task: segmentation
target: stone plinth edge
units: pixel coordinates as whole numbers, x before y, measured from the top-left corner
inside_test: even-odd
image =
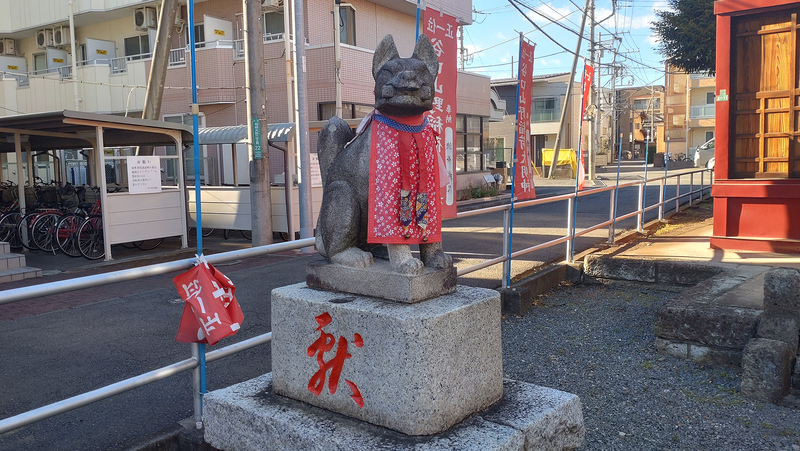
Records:
[[[374,264],[365,268],[358,268],[329,263],[325,259],[308,264],[306,283],[311,288],[322,290],[348,293],[390,300],[405,303],[414,303],[452,293],[456,290],[457,275],[454,267],[447,269],[439,269],[425,268],[421,275],[404,275],[393,271],[389,262],[384,260],[376,260]]]
[[[308,405],[273,393],[270,373],[251,380],[209,393],[204,398],[205,441],[211,446],[226,451],[301,450],[317,451],[390,449],[399,451],[446,450],[504,451],[565,450],[577,449],[583,442],[585,432],[579,399],[575,395],[518,381],[504,380],[504,396],[500,402],[488,410],[471,416],[448,430],[435,435],[423,436],[410,436]]]

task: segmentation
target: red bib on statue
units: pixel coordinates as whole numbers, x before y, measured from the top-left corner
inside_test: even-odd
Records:
[[[441,242],[440,183],[440,161],[437,151],[437,134],[422,115],[413,117],[391,117],[375,113],[372,120],[370,166],[368,243],[415,244],[426,242]]]

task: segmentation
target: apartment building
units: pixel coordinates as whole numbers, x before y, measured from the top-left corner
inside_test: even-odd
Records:
[[[668,65],[666,69],[665,86],[665,118],[666,134],[670,139],[670,150],[673,154],[678,153],[690,153],[692,149],[704,143],[714,137],[715,117],[715,89],[716,81],[714,77],[703,74],[688,74]]]
[[[568,73],[551,74],[533,76],[531,122],[530,126],[532,159],[535,166],[542,167],[542,148],[554,148],[560,120],[561,109],[566,97],[567,87],[572,75]],[[496,160],[511,163],[513,158],[517,104],[517,78],[495,79],[491,82],[492,90],[496,92],[500,100],[505,102],[505,112],[501,121],[489,123],[489,137],[496,148]],[[576,148],[579,141],[580,101],[580,83],[574,83],[571,102],[564,129],[560,148]],[[585,129],[584,134],[589,132]]]
[[[628,155],[634,158],[639,157],[644,158],[645,148],[648,142],[655,143],[657,152],[661,153],[665,152],[664,139],[664,121],[663,108],[664,86],[645,86],[620,89],[617,92],[617,100],[620,111],[617,124],[618,132],[623,135],[622,148],[624,157]],[[669,151],[674,154],[672,147]]]
[[[66,0],[0,0],[0,116],[68,109],[107,114],[141,117],[160,10],[159,2],[122,0],[76,1],[71,7]],[[194,9],[198,95],[201,128],[246,124],[242,0],[197,0]],[[392,34],[401,56],[411,56],[415,40],[416,0],[352,0],[340,6],[341,65],[340,77],[344,118],[361,118],[371,110],[374,100],[371,66],[374,49],[386,34]],[[305,32],[308,109],[310,121],[329,119],[335,112],[335,82],[333,0],[305,0]],[[262,0],[267,123],[293,122],[289,113],[290,81],[287,76],[287,36],[291,38],[291,6],[289,0]],[[479,173],[488,166],[483,155],[483,128],[491,109],[488,77],[459,71],[458,90],[459,157],[456,171]],[[191,81],[187,7],[183,1],[173,31],[161,116],[163,120],[190,123]],[[429,0],[426,4],[458,18],[461,25],[471,24],[472,2],[461,0]],[[283,153],[271,148],[271,173],[274,177],[283,170]],[[203,154],[216,159],[219,149],[208,145]],[[216,169],[222,173],[222,157]],[[68,28],[72,14],[74,29]]]

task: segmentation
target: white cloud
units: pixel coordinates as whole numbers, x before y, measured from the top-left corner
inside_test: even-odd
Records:
[[[546,59],[547,58],[539,60],[535,60],[534,66],[539,65],[547,67],[548,66],[559,66],[563,63],[560,59],[556,58]]]
[[[657,20],[657,16],[654,14],[648,14],[646,15],[642,15],[634,17],[630,24],[630,29],[634,29],[651,28],[651,22],[655,22]]]
[[[659,45],[660,42],[657,35],[653,34],[651,34],[646,38],[646,42],[651,46],[655,46]]]
[[[495,34],[495,38],[502,41],[502,40],[506,40],[508,38],[500,31],[499,31]]]

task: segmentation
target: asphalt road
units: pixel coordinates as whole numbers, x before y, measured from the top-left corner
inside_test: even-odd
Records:
[[[183,306],[171,281],[176,273],[0,306],[0,324],[2,328],[0,378],[0,418],[5,418],[174,363],[190,357],[190,346],[173,341]],[[156,383],[47,419],[0,436],[0,450],[98,450],[121,449],[161,430],[174,428],[177,422],[192,415],[191,373],[185,372]],[[268,332],[271,328],[269,294],[273,288],[304,281],[306,264],[319,256],[288,252],[218,266],[237,286],[236,294],[245,316],[243,327],[235,337],[223,340],[218,347]],[[502,212],[446,221],[444,237],[445,247],[461,265],[499,255],[502,250]],[[563,201],[514,211],[514,250],[548,241],[565,234],[567,202]],[[270,371],[269,346],[263,346],[208,364],[208,389],[213,390],[246,380]],[[609,193],[580,198],[578,205],[577,225],[579,229],[608,218]],[[565,244],[526,255],[514,266],[514,272],[519,273],[542,263],[564,260]],[[500,285],[499,265],[459,279],[462,284],[494,288]],[[620,190],[619,214],[633,211],[639,193],[635,188]],[[604,229],[577,240],[576,250],[581,251],[606,240],[608,232]],[[537,187],[539,198],[571,191],[568,187]],[[659,191],[652,184],[647,194],[648,204],[658,201]],[[620,228],[635,228],[634,218],[620,224]],[[646,220],[656,219],[656,211],[647,215]],[[671,197],[676,189],[669,186],[667,196]]]

